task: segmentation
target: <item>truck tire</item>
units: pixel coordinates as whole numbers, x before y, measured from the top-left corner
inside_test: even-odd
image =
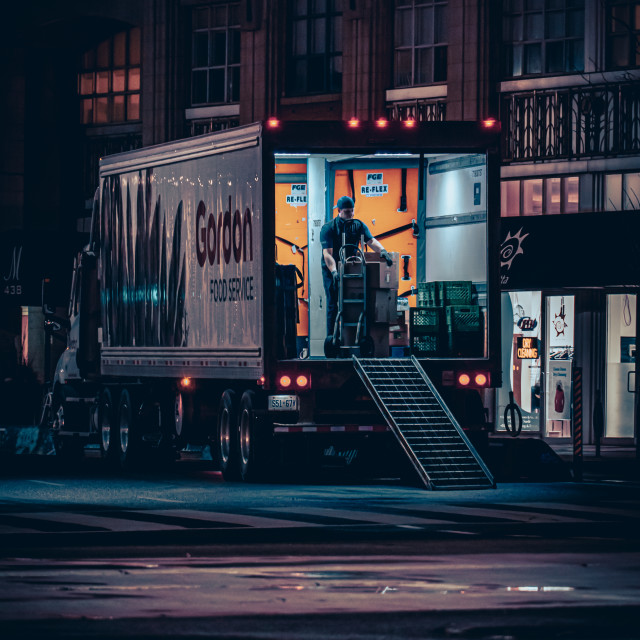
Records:
[[[222,393],[218,412],[216,433],[214,445],[215,453],[214,458],[226,482],[240,479],[237,427],[238,427],[237,414],[237,395],[233,390],[227,389]]]
[[[131,469],[139,461],[140,445],[141,444],[137,416],[137,412],[135,408],[132,394],[129,389],[125,388],[121,391],[117,416],[118,416],[116,433],[117,437],[115,444],[119,465],[123,469]]]
[[[113,402],[112,393],[110,389],[104,389],[100,395],[98,411],[98,419],[99,439],[101,458],[108,464],[115,466],[117,462],[117,450],[116,443],[118,434],[115,419],[115,414]]]
[[[250,389],[243,393],[240,403],[237,432],[239,440],[238,444],[240,471],[241,479],[246,482],[257,482],[265,479],[268,471],[269,455],[269,435],[265,431],[264,420],[255,412],[257,399],[255,392]]]

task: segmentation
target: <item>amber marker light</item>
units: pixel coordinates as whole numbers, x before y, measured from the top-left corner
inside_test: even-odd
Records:
[[[348,126],[352,128],[356,128],[359,126],[360,122],[357,118],[352,118],[348,120]]]
[[[299,388],[306,388],[309,384],[309,378],[305,375],[298,375],[296,379],[296,386]]]
[[[380,128],[384,128],[388,125],[388,121],[387,120],[383,118],[378,118],[380,119],[376,120],[376,125]]]
[[[414,119],[409,119],[404,121],[404,126],[408,128],[412,128],[415,126],[416,122]]]
[[[468,374],[464,373],[458,377],[458,381],[460,385],[464,386],[468,386],[470,384],[471,380],[470,376]]]
[[[192,379],[188,377],[182,377],[180,381],[180,387],[183,389],[190,389],[192,386]]]
[[[257,384],[260,386],[264,386],[266,379],[264,375],[259,378],[258,377]]]
[[[287,388],[291,386],[292,382],[292,381],[291,377],[287,375],[284,375],[280,377],[279,382],[281,387],[283,388]]]
[[[474,381],[477,386],[484,386],[487,384],[488,380],[487,375],[483,373],[479,373],[475,375]]]
[[[276,118],[273,117],[268,119],[267,123],[270,128],[276,128],[279,126],[280,122],[277,118]]]
[[[497,124],[497,120],[494,118],[488,118],[482,121],[482,123],[483,127],[488,128],[493,128]]]

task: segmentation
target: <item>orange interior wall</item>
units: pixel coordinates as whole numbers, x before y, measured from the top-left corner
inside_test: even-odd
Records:
[[[308,336],[308,247],[307,224],[307,206],[293,206],[286,201],[286,197],[291,194],[291,183],[276,183],[275,188],[276,232],[276,261],[281,264],[294,264],[304,276],[303,285],[298,291],[299,323],[297,329],[297,336]],[[291,173],[306,174],[306,164],[276,164],[276,174]]]
[[[381,243],[387,251],[397,252],[401,255],[411,255],[409,262],[409,280],[401,280],[404,273],[403,262],[401,259],[400,270],[399,295],[410,290],[412,286],[417,288],[416,272],[417,244],[411,229],[396,232],[392,231],[411,223],[417,217],[418,177],[419,173],[417,168],[408,168],[406,184],[407,210],[403,212],[398,212],[402,191],[402,170],[398,168],[377,170],[373,169],[353,170],[354,189],[356,194],[352,194],[348,170],[339,170],[335,172],[334,191],[334,205],[342,195],[355,196],[355,215],[366,224],[371,232]],[[388,185],[388,193],[370,197],[361,195],[361,187],[366,185],[367,173],[383,173],[383,183]],[[409,305],[416,306],[416,296],[409,296]],[[387,236],[378,237],[387,232],[394,232]],[[337,209],[333,209],[333,216],[337,215]]]

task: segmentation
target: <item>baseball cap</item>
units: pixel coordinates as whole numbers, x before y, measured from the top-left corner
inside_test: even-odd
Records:
[[[343,209],[347,208],[351,209],[354,208],[355,204],[353,199],[348,196],[342,196],[337,202],[337,208],[339,209]]]

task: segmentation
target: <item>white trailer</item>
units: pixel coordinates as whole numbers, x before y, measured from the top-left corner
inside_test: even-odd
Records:
[[[494,482],[467,438],[470,429],[487,429],[487,422],[454,407],[468,407],[468,388],[488,389],[500,383],[498,249],[498,133],[492,123],[362,123],[269,121],[102,158],[90,242],[76,260],[71,297],[68,347],[57,366],[48,403],[50,424],[59,454],[74,455],[90,444],[111,464],[129,466],[156,452],[172,453],[188,444],[211,445],[212,457],[226,479],[255,480],[289,460],[303,461],[310,452],[349,463],[364,449],[386,452],[389,439],[428,487],[476,486],[477,466],[482,470],[480,485]],[[335,215],[335,202],[347,187],[356,201],[356,216],[366,219],[374,235],[396,251],[397,283],[385,284],[384,296],[372,296],[371,336],[357,344],[338,344],[328,359],[325,354],[325,296],[320,273],[320,227]],[[432,461],[443,458],[442,445],[428,454],[414,438],[438,427],[425,418],[410,426],[384,394],[385,378],[403,383],[402,404],[415,399],[413,375],[436,402],[456,441],[443,446],[453,452],[461,441],[474,469],[473,479],[455,471],[457,453],[439,470]],[[461,305],[444,307],[446,283],[468,285],[472,315],[480,319],[471,342],[453,326]],[[431,334],[416,322],[428,312],[441,323]],[[440,287],[441,305],[425,298]],[[422,395],[411,413],[426,411]],[[438,348],[426,350],[425,334]]]

